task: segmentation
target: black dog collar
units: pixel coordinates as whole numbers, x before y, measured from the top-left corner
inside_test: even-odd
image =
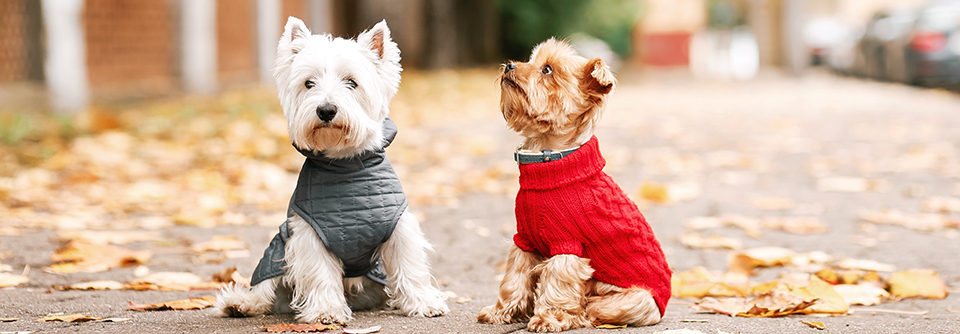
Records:
[[[514,159],[519,164],[524,164],[548,162],[560,159],[576,151],[579,147],[569,149],[555,152],[549,149],[540,151],[541,153],[521,153],[519,147],[514,153]]]

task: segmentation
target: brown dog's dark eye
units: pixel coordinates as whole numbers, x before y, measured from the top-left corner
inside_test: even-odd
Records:
[[[305,83],[305,87],[308,89],[315,87],[316,83],[310,80],[307,80]]]
[[[550,65],[544,65],[541,71],[543,75],[548,75],[552,73],[552,69]]]

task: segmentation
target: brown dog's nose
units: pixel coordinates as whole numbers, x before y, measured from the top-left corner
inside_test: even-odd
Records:
[[[321,121],[328,122],[332,120],[336,115],[337,111],[337,107],[332,104],[328,103],[317,107],[316,112]]]
[[[512,63],[508,63],[510,64],[506,64],[504,71],[504,73],[507,73],[515,69],[516,67],[516,65]]]

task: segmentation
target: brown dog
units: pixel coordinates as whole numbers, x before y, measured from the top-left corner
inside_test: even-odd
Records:
[[[529,320],[527,329],[536,332],[552,332],[604,323],[640,326],[655,324],[660,321],[670,294],[670,271],[658,241],[636,206],[602,169],[605,163],[600,153],[594,130],[603,110],[605,99],[614,88],[615,78],[600,58],[589,60],[580,56],[566,43],[551,39],[537,46],[528,63],[513,62],[504,66],[501,76],[501,110],[509,127],[525,137],[525,141],[515,154],[521,172],[516,211],[518,232],[508,258],[507,271],[501,284],[497,303],[482,310],[478,316],[480,323],[502,324]]]

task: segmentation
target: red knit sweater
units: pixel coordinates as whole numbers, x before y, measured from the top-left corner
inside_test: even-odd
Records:
[[[600,153],[596,137],[592,137],[586,144],[562,159],[542,163],[520,164],[520,188],[516,201],[517,233],[514,237],[515,244],[522,250],[549,256],[571,254],[590,259],[594,279],[624,288],[637,286],[647,289],[652,293],[662,317],[671,293],[670,281],[671,273],[660,245],[651,228],[636,206],[607,174],[601,171],[606,163]]]

